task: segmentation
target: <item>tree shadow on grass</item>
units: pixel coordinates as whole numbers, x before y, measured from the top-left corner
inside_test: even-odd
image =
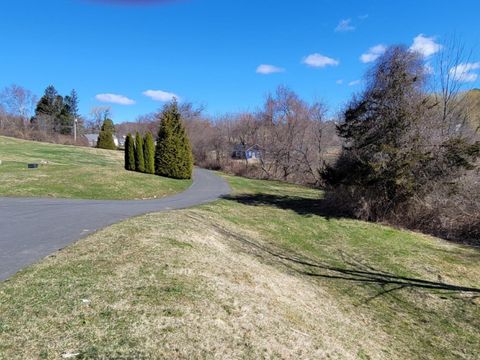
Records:
[[[237,195],[228,195],[223,197],[223,199],[234,201],[245,205],[256,206],[270,206],[285,210],[291,210],[303,216],[311,216],[313,215],[322,216],[328,219],[331,218],[347,218],[351,217],[347,213],[342,213],[327,204],[325,200],[318,198],[308,198],[297,196],[286,196],[267,194],[239,194]]]
[[[317,278],[351,282],[361,285],[376,285],[379,290],[377,294],[367,299],[367,303],[379,297],[405,289],[416,289],[448,295],[459,294],[467,296],[458,299],[473,301],[480,297],[480,288],[456,285],[443,282],[438,275],[439,281],[434,281],[399,275],[377,269],[344,252],[340,252],[340,259],[343,266],[338,266],[338,262],[333,263],[323,262],[311,259],[303,255],[291,254],[286,255],[279,251],[274,250],[237,234],[221,229],[225,233],[234,237],[255,250],[256,255],[266,254],[282,262],[284,266],[302,275]],[[344,218],[348,217],[328,207],[322,199],[305,198],[293,196],[283,196],[267,194],[243,194],[223,197],[225,199],[252,206],[271,206],[286,210],[292,210],[301,215],[306,216],[318,215],[327,218]]]

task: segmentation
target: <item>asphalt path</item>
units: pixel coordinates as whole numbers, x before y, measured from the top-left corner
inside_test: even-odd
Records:
[[[6,279],[24,267],[38,261],[89,234],[114,223],[141,214],[187,208],[213,201],[230,192],[230,188],[225,180],[209,171],[201,169],[195,169],[193,183],[189,189],[182,193],[155,200],[113,201],[40,198],[0,198],[0,281]]]

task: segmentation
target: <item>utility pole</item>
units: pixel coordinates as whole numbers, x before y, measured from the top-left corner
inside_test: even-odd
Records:
[[[76,145],[77,137],[77,120],[78,122],[77,118],[74,118],[74,126],[73,128],[74,132],[73,130],[74,134],[74,142]]]

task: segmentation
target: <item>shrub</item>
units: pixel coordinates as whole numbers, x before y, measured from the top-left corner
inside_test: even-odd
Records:
[[[145,137],[143,145],[144,147],[145,172],[149,174],[154,174],[155,172],[155,147],[154,143],[153,138],[150,132],[148,132]]]
[[[135,151],[134,155],[135,159],[135,170],[139,172],[145,172],[145,165],[144,154],[143,139],[139,133],[137,131],[135,139]]]
[[[125,169],[130,171],[134,171],[136,170],[135,161],[135,147],[134,140],[131,134],[128,134],[125,141]]]
[[[99,134],[97,143],[96,147],[98,148],[105,149],[114,150],[117,148],[114,142],[113,136],[114,130],[114,126],[112,120],[108,119],[106,119],[103,124],[101,130]]]
[[[176,100],[165,106],[162,112],[160,125],[155,153],[155,172],[157,175],[169,177],[177,179],[191,179],[193,170],[193,158],[191,146],[181,119],[181,115],[178,108]]]

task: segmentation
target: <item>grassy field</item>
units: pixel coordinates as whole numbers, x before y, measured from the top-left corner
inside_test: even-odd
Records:
[[[144,174],[125,171],[123,167],[123,152],[49,144],[15,139],[0,136],[0,159],[2,163],[0,167],[0,196],[23,196],[95,199],[139,199],[161,197],[185,190],[192,182],[175,180]],[[27,163],[48,162],[41,165],[39,169],[27,169]]]
[[[452,244],[435,238],[380,225],[326,216],[318,205],[319,192],[286,184],[228,177],[235,192],[230,198],[192,209],[137,217],[105,229],[24,270],[0,286],[0,359],[55,359],[69,356],[76,359],[152,358],[215,359],[477,359],[480,346],[480,250]]]

